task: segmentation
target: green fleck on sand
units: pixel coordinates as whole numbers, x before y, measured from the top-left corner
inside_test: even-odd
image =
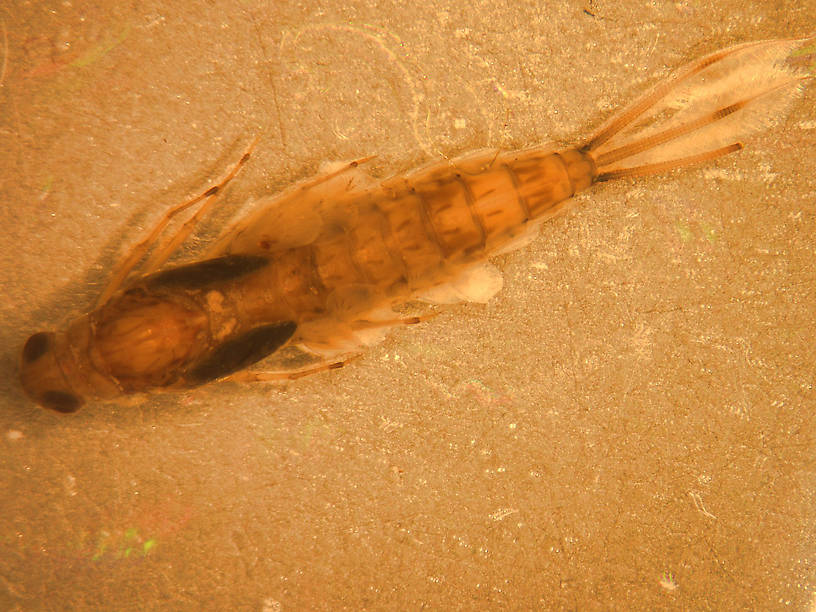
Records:
[[[690,242],[693,238],[693,234],[688,224],[681,221],[676,221],[675,226],[683,242]]]
[[[789,57],[803,57],[813,55],[812,62],[808,68],[808,71],[811,76],[816,76],[816,43],[815,43],[796,50],[791,53]]]
[[[718,237],[716,228],[711,225],[705,222],[701,222],[700,225],[704,235],[707,240],[711,243],[716,242]]]
[[[129,34],[132,27],[129,23],[123,29],[113,40],[106,40],[92,48],[71,63],[71,66],[78,67],[85,67],[97,61],[125,40]]]

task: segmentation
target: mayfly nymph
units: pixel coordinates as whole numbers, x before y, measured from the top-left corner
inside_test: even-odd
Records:
[[[452,161],[437,162],[404,175],[377,181],[360,170],[361,159],[296,185],[284,193],[260,201],[255,211],[226,230],[199,261],[169,268],[164,264],[211,208],[217,195],[249,159],[252,145],[222,182],[167,212],[146,239],[139,243],[118,267],[94,309],[59,331],[31,335],[22,351],[21,380],[26,393],[38,404],[62,412],[73,412],[88,400],[108,399],[141,392],[191,388],[218,379],[285,380],[341,366],[362,348],[379,341],[392,326],[421,322],[422,317],[399,317],[393,308],[415,299],[444,304],[465,300],[485,302],[502,287],[501,273],[486,260],[530,241],[540,223],[561,210],[573,195],[599,182],[653,174],[708,161],[741,149],[741,139],[779,116],[813,73],[795,69],[788,60],[804,40],[777,40],[737,45],[692,62],[616,115],[579,146],[558,151],[535,148],[513,152],[479,151]],[[245,369],[290,345],[314,356],[315,362],[298,368],[254,373]],[[159,243],[170,220],[185,209],[196,212],[174,235]]]

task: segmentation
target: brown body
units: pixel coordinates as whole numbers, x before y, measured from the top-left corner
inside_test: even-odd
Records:
[[[153,390],[191,387],[225,377],[261,380],[288,379],[344,364],[336,360],[378,340],[391,326],[419,322],[419,318],[397,319],[392,308],[413,299],[441,302],[488,299],[501,287],[500,275],[485,262],[489,256],[519,246],[543,220],[555,214],[572,195],[601,180],[659,172],[718,157],[742,147],[735,139],[794,94],[804,77],[779,65],[801,41],[774,41],[737,46],[700,59],[611,119],[584,146],[557,152],[534,149],[511,153],[481,152],[377,183],[352,163],[299,185],[277,197],[258,203],[257,211],[226,232],[203,261],[164,270],[161,266],[209,209],[218,193],[249,157],[248,152],[222,183],[172,210],[122,264],[93,312],[75,321],[64,332],[34,334],[23,348],[21,380],[26,392],[40,404],[66,413],[75,410],[85,401]],[[246,375],[239,372],[289,344],[315,355],[316,363],[299,369]],[[155,248],[138,278],[124,282],[175,214],[203,201],[200,209],[171,239]],[[751,81],[749,90],[736,94],[734,80]],[[695,100],[677,112],[673,96]]]
[[[323,213],[328,221],[310,243],[299,246],[271,244],[264,239],[248,243],[246,234],[239,231],[222,256],[140,278],[88,315],[74,322],[65,333],[37,338],[24,353],[25,364],[39,360],[44,342],[53,343],[54,361],[47,364],[51,386],[76,397],[107,398],[161,388],[189,387],[234,373],[236,367],[200,371],[217,348],[234,338],[245,339],[252,330],[291,321],[294,332],[282,341],[305,346],[324,357],[349,351],[365,343],[357,333],[393,325],[393,320],[378,321],[378,313],[452,279],[527,232],[531,226],[553,213],[561,202],[592,183],[595,166],[587,156],[574,150],[558,154],[534,150],[512,154],[471,156],[463,166],[436,165],[405,178],[387,181],[371,188],[336,194]],[[32,390],[44,382],[40,367],[24,369],[23,385]],[[75,403],[67,396],[34,398],[41,402],[72,409]],[[314,218],[303,231],[314,234]]]

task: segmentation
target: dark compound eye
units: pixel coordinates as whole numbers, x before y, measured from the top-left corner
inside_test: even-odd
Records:
[[[31,336],[24,345],[22,358],[25,363],[30,363],[38,359],[49,350],[52,345],[54,334],[47,332],[41,332]]]
[[[74,412],[80,408],[83,402],[80,398],[70,393],[61,391],[47,391],[39,399],[39,403],[44,407],[62,413],[70,413]]]

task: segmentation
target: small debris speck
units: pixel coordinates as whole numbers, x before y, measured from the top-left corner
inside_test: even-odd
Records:
[[[659,582],[660,586],[669,591],[675,591],[678,587],[677,583],[674,581],[674,577],[672,573],[667,571],[668,572],[664,572],[663,576]]]

